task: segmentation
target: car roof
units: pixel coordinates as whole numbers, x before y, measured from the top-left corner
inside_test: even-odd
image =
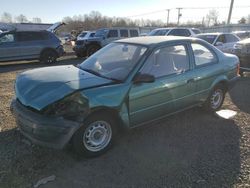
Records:
[[[140,45],[149,46],[151,47],[156,46],[163,43],[170,42],[187,41],[201,41],[200,39],[189,37],[170,36],[169,36],[140,36],[142,37],[137,37],[122,39],[114,42],[120,42],[125,43],[136,44]]]

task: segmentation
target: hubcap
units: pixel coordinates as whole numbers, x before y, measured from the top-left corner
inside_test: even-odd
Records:
[[[96,152],[101,150],[105,148],[109,143],[111,139],[112,135],[112,130],[110,124],[105,121],[98,121],[94,122],[87,127],[84,133],[83,140],[84,145],[89,151]]]
[[[211,106],[213,109],[217,109],[221,104],[223,97],[223,91],[220,89],[218,89],[214,91],[211,97]]]

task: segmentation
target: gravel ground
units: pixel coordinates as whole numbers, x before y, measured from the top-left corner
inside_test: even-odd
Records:
[[[57,176],[55,180],[39,187],[41,188],[96,187],[185,187],[250,187],[250,88],[250,78],[248,74],[238,82],[234,89],[227,94],[223,109],[235,110],[238,114],[232,119],[228,120],[219,117],[214,114],[208,114],[199,108],[195,108],[164,119],[148,126],[135,129],[127,133],[122,133],[113,148],[104,155],[93,159],[80,159],[69,149],[62,151],[54,150],[35,146],[21,136],[9,109],[9,105],[13,94],[13,87],[16,75],[26,69],[44,66],[36,62],[26,62],[16,65],[0,65],[0,188],[33,187],[39,179],[53,175]],[[62,58],[58,64],[76,64],[83,61],[72,57]]]

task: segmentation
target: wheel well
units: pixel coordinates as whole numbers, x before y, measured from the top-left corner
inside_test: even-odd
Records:
[[[42,57],[43,53],[47,52],[48,51],[53,51],[57,56],[58,58],[58,54],[56,50],[52,48],[46,48],[42,50],[40,54],[40,59]]]
[[[101,48],[101,45],[97,42],[91,42],[93,43],[89,43],[88,47],[93,46],[94,45],[95,46],[99,46],[97,47]]]
[[[90,114],[85,118],[87,118],[93,115],[100,114],[104,114],[111,117],[112,118],[117,122],[118,128],[117,126],[118,130],[124,126],[122,126],[122,122],[121,118],[120,118],[118,113],[117,110],[110,108],[104,107],[102,108],[98,108],[91,110]]]
[[[219,85],[223,86],[225,93],[228,89],[228,82],[224,80],[219,82],[215,85],[215,87]]]

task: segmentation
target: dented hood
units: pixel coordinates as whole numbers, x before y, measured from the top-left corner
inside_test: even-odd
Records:
[[[89,88],[110,84],[112,83],[112,81],[104,78],[99,77],[84,71],[72,65],[66,66],[60,66],[41,68],[36,69],[27,71],[21,74],[17,77],[15,86],[16,96],[20,101],[23,105],[29,106],[38,110],[42,109],[48,105],[53,103],[74,92],[74,91]]]

